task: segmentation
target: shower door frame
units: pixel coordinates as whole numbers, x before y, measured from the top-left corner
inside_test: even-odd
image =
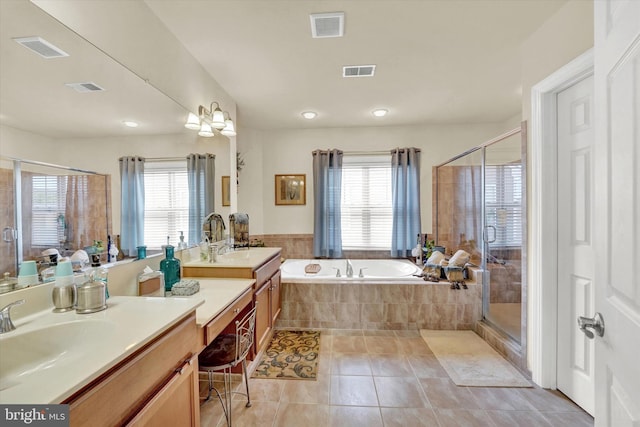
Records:
[[[526,190],[527,172],[527,122],[523,121],[520,126],[496,137],[478,146],[464,152],[434,167],[435,173],[435,228],[434,232],[437,243],[439,236],[438,193],[440,188],[438,184],[438,169],[475,152],[481,151],[481,203],[482,235],[481,268],[483,272],[483,290],[482,295],[483,321],[500,332],[520,348],[520,356],[525,359],[527,352],[527,246],[528,242],[527,235],[527,194]],[[485,179],[486,157],[486,148],[505,140],[520,133],[520,159],[522,179],[521,197],[522,201],[522,242],[520,247],[521,251],[521,307],[520,342],[516,342],[514,338],[510,337],[500,326],[485,317],[488,312],[490,295],[489,288],[488,272],[486,262],[488,246],[486,240]]]

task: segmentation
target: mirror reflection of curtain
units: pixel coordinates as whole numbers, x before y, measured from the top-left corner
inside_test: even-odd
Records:
[[[215,212],[215,155],[207,153],[208,154],[189,154],[187,157],[187,170],[189,193],[189,234],[187,238],[190,245],[197,244],[201,238],[203,222],[205,217],[209,214]]]
[[[87,176],[83,175],[70,175],[66,177],[66,199],[65,218],[67,225],[67,244],[74,248],[81,248],[93,242],[93,236],[91,230],[91,225],[86,219],[86,215],[90,209],[90,205]]]
[[[393,211],[391,257],[406,257],[411,255],[411,249],[417,245],[417,237],[421,230],[420,193],[420,149],[414,148],[397,148],[391,151],[392,157],[392,199]]]
[[[144,245],[144,216],[145,202],[144,179],[144,158],[134,156],[132,157],[123,157],[119,159],[119,163],[121,183],[121,248],[126,256],[135,256],[137,253],[137,246]]]
[[[314,203],[314,257],[338,258],[342,256],[341,202],[342,170],[343,152],[336,149],[323,151],[319,150],[313,151]]]

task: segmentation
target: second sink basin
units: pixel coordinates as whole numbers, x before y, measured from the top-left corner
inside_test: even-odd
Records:
[[[87,319],[65,322],[20,332],[19,329],[0,337],[0,391],[21,383],[30,376],[36,373],[41,373],[43,369],[73,369],[72,363],[82,357],[91,357],[95,347],[89,348],[85,345],[89,339],[99,337],[99,342],[106,342],[115,332],[110,321],[102,319]]]

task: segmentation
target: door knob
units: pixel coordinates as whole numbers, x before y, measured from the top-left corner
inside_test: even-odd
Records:
[[[604,334],[605,327],[603,318],[600,313],[596,312],[595,317],[591,318],[579,316],[577,320],[580,329],[588,338],[593,339],[595,334],[589,329],[593,329],[601,338]]]

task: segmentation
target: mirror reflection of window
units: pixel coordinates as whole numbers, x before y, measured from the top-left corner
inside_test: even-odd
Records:
[[[32,246],[37,247],[58,247],[65,237],[65,222],[66,188],[66,177],[59,176],[35,175],[31,177],[32,190],[31,193],[32,198],[31,239]]]

